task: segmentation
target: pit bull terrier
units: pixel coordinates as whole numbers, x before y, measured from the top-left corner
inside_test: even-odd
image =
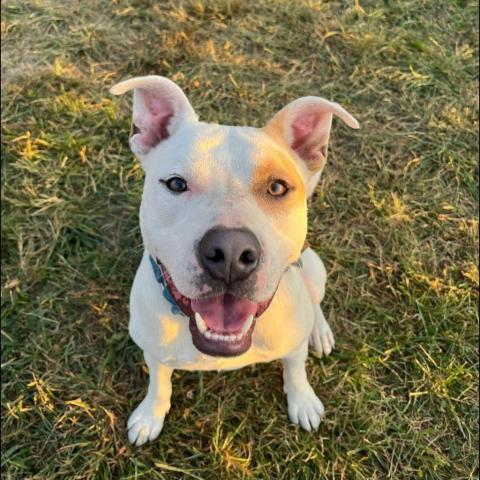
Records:
[[[150,373],[147,395],[130,416],[127,424],[129,441],[138,446],[159,436],[170,407],[172,370],[230,370],[257,363],[280,359],[283,364],[283,378],[290,420],[309,431],[318,427],[325,409],[308,382],[305,367],[309,344],[319,354],[328,355],[334,346],[334,338],[320,306],[325,290],[326,272],[322,261],[311,248],[303,249],[307,231],[307,198],[313,193],[325,164],[332,119],[334,114],[352,128],[359,128],[358,122],[338,104],[313,96],[296,99],[279,112],[262,128],[227,126],[201,122],[181,89],[171,81],[157,75],[129,79],[113,86],[111,92],[117,96],[133,89],[133,121],[129,144],[146,174],[140,212],[140,225],[145,250],[131,289],[129,334],[142,351]]]

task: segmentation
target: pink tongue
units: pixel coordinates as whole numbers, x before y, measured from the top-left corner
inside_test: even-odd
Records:
[[[198,312],[204,320],[208,328],[216,332],[229,333],[239,332],[250,315],[255,315],[257,311],[258,305],[246,299],[235,297],[229,294],[225,294],[217,297],[206,299],[191,299],[191,307],[194,312]]]

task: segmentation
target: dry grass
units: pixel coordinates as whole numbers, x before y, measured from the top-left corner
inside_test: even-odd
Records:
[[[2,220],[2,471],[5,479],[201,478],[330,479],[468,479],[478,475],[478,403],[477,399],[478,201],[478,28],[476,3],[464,1],[340,2],[209,1],[85,0],[81,2],[2,1],[3,66]],[[110,98],[107,87],[122,77],[158,73],[178,81],[204,120],[261,126],[278,108],[298,96],[316,94],[341,102],[359,118],[363,128],[356,134],[336,123],[326,175],[312,203],[309,239],[324,259],[331,274],[324,308],[337,336],[338,348],[327,360],[309,359],[309,376],[329,412],[317,435],[307,434],[288,424],[279,364],[262,365],[229,373],[174,373],[173,406],[159,441],[138,449],[128,446],[124,432],[127,415],[143,396],[147,381],[140,350],[127,337],[127,294],[142,250],[137,217],[143,174],[127,148],[129,101]]]

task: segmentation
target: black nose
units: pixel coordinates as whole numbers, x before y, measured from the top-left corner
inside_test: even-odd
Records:
[[[229,283],[245,279],[257,268],[260,258],[260,245],[253,233],[245,229],[214,228],[206,232],[199,245],[199,255],[202,265],[211,276]]]

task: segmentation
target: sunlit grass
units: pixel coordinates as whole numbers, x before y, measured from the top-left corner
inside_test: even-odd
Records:
[[[478,472],[478,311],[478,28],[475,2],[353,2],[204,0],[160,2],[131,0],[66,2],[28,0],[2,2],[2,338],[2,471],[5,478],[118,478],[413,479],[476,479]],[[112,99],[107,89],[120,78],[151,73],[165,75],[179,83],[204,121],[260,126],[283,105],[302,95],[319,95],[340,102],[359,119],[362,129],[354,133],[335,122],[328,163],[320,186],[311,203],[309,240],[324,259],[330,274],[324,309],[336,335],[338,347],[328,359],[308,358],[309,378],[328,410],[320,431],[312,436],[288,424],[279,363],[220,373],[174,372],[172,408],[159,440],[139,449],[129,447],[125,434],[126,417],[144,395],[148,377],[140,351],[128,338],[128,292],[142,251],[138,218],[143,173],[126,146],[130,120],[130,99]]]

